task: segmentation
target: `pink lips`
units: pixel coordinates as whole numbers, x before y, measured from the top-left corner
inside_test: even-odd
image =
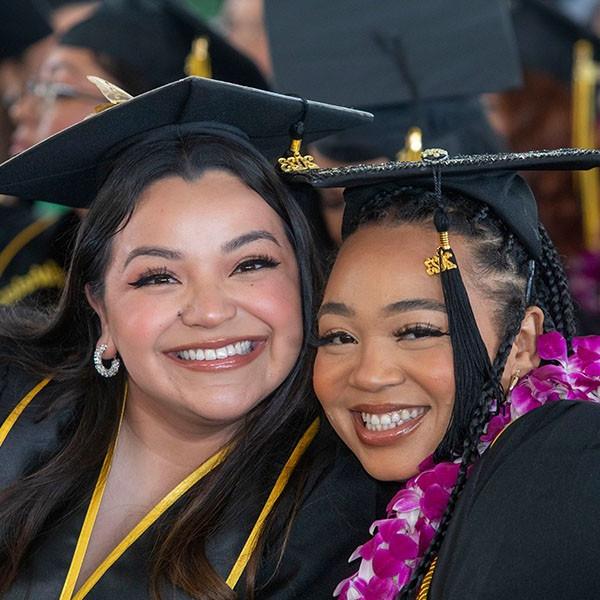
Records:
[[[203,342],[200,344],[192,344],[171,349],[164,353],[167,357],[174,361],[177,365],[192,371],[203,372],[213,372],[238,368],[247,365],[256,359],[262,352],[266,346],[266,338],[237,338],[235,339],[226,339],[208,342]],[[211,360],[188,360],[180,358],[176,353],[192,348],[215,349],[246,340],[252,341],[252,349],[246,354],[237,354],[223,358]]]
[[[398,410],[398,406],[383,405],[377,406],[360,405],[352,408],[352,415],[355,428],[358,437],[364,444],[372,446],[385,446],[393,444],[398,440],[409,435],[418,428],[429,411],[428,410],[423,414],[393,428],[381,431],[372,431],[366,428],[361,413],[366,412],[373,414],[382,414]],[[414,407],[400,407],[403,408],[416,408]]]

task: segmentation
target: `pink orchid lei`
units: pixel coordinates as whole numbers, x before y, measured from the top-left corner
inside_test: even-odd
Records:
[[[393,600],[408,582],[435,535],[459,471],[459,461],[434,464],[431,455],[419,465],[419,473],[405,482],[403,488],[393,497],[387,508],[387,518],[375,521],[370,528],[371,539],[356,549],[349,560],[361,559],[358,571],[338,585],[333,595],[345,600]],[[584,400],[600,402],[600,336],[593,336],[574,338],[572,344],[573,352],[569,357],[565,339],[557,331],[539,336],[538,351],[545,364],[533,370],[521,379],[498,414],[491,418],[478,446],[480,453],[484,452],[508,423],[536,408],[550,402],[560,400]]]

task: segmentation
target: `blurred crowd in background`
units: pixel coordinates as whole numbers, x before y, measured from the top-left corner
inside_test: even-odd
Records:
[[[309,149],[321,167],[391,160],[418,160],[421,148],[444,146],[451,155],[597,145],[597,86],[600,70],[600,0],[407,0],[328,0],[306,0],[300,4],[287,0],[5,0],[0,7],[0,157],[3,161],[99,110],[107,100],[86,75],[95,75],[134,95],[192,74],[369,110],[377,115],[373,125],[322,142]],[[45,203],[0,197],[0,305],[26,301],[55,301],[68,263],[70,244],[81,215]],[[558,247],[570,273],[572,290],[579,305],[581,332],[600,333],[600,185],[597,172],[575,180],[569,172],[526,174],[540,203],[541,218]],[[325,258],[335,252],[343,207],[341,190],[327,190],[321,197],[308,199],[305,208]]]

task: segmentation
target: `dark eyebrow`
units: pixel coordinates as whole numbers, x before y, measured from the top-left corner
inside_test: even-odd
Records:
[[[355,315],[355,311],[343,303],[337,302],[327,302],[322,304],[317,314],[317,318],[319,318],[325,314],[333,314],[341,316],[350,317]]]
[[[139,256],[153,256],[171,260],[180,260],[182,257],[182,253],[176,250],[164,247],[146,246],[142,246],[136,248],[129,253],[123,267],[124,268],[135,258]]]
[[[387,305],[381,312],[386,316],[390,316],[397,313],[406,312],[419,309],[436,311],[445,313],[447,312],[445,304],[436,300],[419,298],[417,299],[403,300]]]
[[[267,240],[272,242],[279,246],[280,245],[276,238],[269,232],[264,230],[253,230],[222,244],[221,249],[223,253],[230,253],[245,245],[258,240]]]

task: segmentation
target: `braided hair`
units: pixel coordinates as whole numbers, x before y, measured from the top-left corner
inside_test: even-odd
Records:
[[[488,372],[469,372],[469,386],[456,389],[452,415],[447,430],[433,456],[436,461],[460,459],[460,466],[456,482],[436,534],[410,581],[399,596],[400,600],[408,600],[419,587],[433,560],[438,553],[453,515],[456,504],[465,485],[470,467],[479,457],[478,443],[490,418],[499,411],[505,401],[501,381],[506,363],[528,306],[534,305],[540,307],[544,314],[544,331],[560,331],[569,342],[575,333],[574,312],[566,277],[555,247],[541,223],[539,229],[542,246],[542,257],[534,264],[524,247],[489,207],[457,193],[446,192],[441,196],[446,208],[449,233],[463,237],[469,242],[473,260],[471,268],[477,275],[478,285],[495,306],[494,324],[500,343]],[[404,224],[432,225],[440,200],[440,194],[420,188],[399,186],[395,188],[386,187],[364,204],[348,226],[350,233],[367,224],[397,225]],[[450,333],[456,360],[456,341]]]

